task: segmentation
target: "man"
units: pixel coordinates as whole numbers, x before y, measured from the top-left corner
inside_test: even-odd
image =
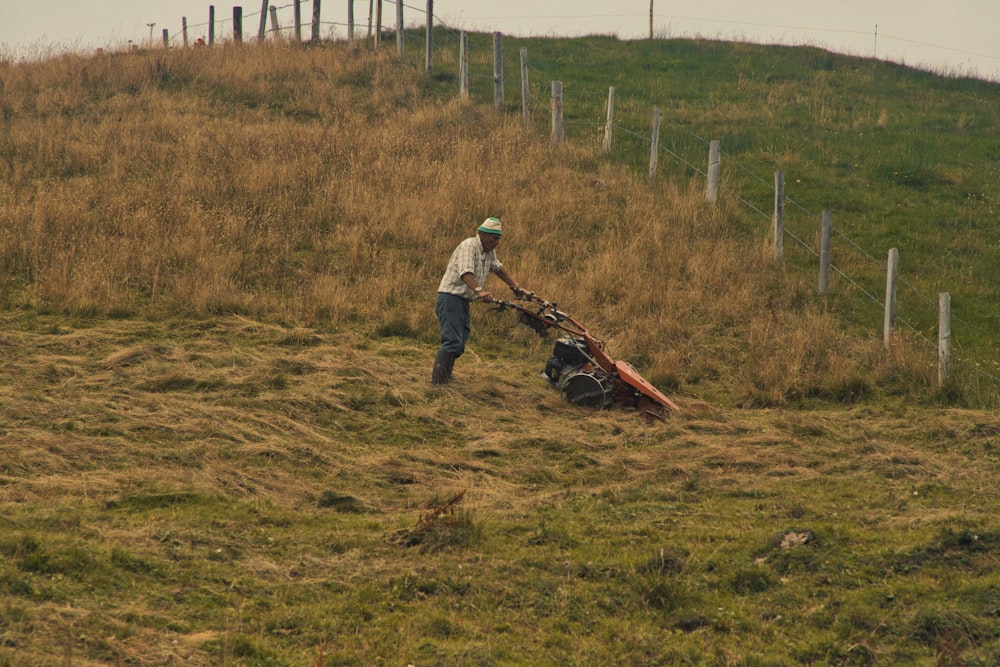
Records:
[[[438,289],[435,308],[440,324],[441,347],[436,356],[432,373],[432,384],[446,384],[450,380],[455,360],[463,354],[471,329],[470,303],[477,300],[489,303],[495,299],[484,287],[484,282],[490,273],[495,273],[517,295],[526,292],[518,284],[497,258],[495,252],[502,236],[501,221],[495,217],[489,217],[478,227],[476,236],[466,239],[459,244],[452,254]]]

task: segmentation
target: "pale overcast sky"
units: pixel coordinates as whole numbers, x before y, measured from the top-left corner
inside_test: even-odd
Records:
[[[793,45],[811,45],[853,55],[871,56],[946,73],[971,75],[1000,80],[1000,0],[715,0],[653,0],[654,34],[660,37],[700,37]],[[3,0],[0,15],[0,57],[34,57],[61,50],[87,51],[96,47],[116,48],[129,43],[162,42],[163,28],[179,43],[183,16],[187,16],[191,40],[207,34],[208,6],[214,4],[219,38],[230,37],[233,5],[242,4],[247,38],[256,36],[262,0],[222,3],[205,0],[47,0],[40,2]],[[617,34],[622,39],[648,37],[651,0],[434,0],[435,19],[451,28],[503,33],[514,36],[547,35]],[[323,0],[321,7],[322,37],[346,37],[347,0]],[[403,0],[406,25],[422,23],[427,0]],[[279,24],[291,24],[293,0],[271,0],[279,9]],[[356,24],[367,24],[371,0],[353,0]],[[395,24],[395,4],[385,0],[382,20],[388,27]],[[311,0],[302,1],[304,21],[311,16]]]

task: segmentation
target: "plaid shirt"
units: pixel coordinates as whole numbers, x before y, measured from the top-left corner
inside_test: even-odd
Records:
[[[469,300],[475,300],[478,296],[462,281],[461,276],[467,273],[472,273],[479,285],[483,286],[489,273],[495,273],[503,268],[494,251],[485,252],[480,240],[478,236],[465,239],[456,248],[452,254],[444,275],[438,288],[438,292],[456,295]]]

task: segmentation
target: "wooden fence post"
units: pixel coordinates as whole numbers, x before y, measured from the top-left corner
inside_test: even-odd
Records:
[[[525,46],[520,49],[521,90],[522,104],[522,122],[525,127],[530,127],[529,93],[530,94],[529,86],[528,71],[527,50]]]
[[[280,25],[277,12],[277,7],[273,5],[269,7],[270,18],[272,27],[275,37],[279,37],[281,35],[280,30]]]
[[[433,49],[433,0],[427,0],[427,14],[426,33],[425,70],[428,74],[432,71]]]
[[[396,31],[397,55],[400,59],[404,57],[404,5],[402,0],[396,0]]]
[[[613,86],[609,88],[607,107],[607,117],[602,145],[603,152],[610,153],[612,145],[612,133],[614,113],[615,89]]]
[[[503,82],[502,39],[502,34],[499,32],[493,32],[493,71],[494,93],[494,105],[496,109],[500,109],[504,106],[505,102]]]
[[[706,200],[713,203],[717,201],[719,188],[720,168],[721,142],[718,140],[710,140],[709,160],[707,178]]]
[[[466,101],[469,97],[468,57],[468,32],[462,31],[460,37],[460,61],[459,65],[460,93],[460,98]]]
[[[302,19],[301,4],[302,0],[294,0],[293,4],[294,8],[293,10],[294,20],[294,31],[295,39],[298,43],[302,41]]]
[[[887,262],[883,328],[883,343],[886,350],[890,347],[896,319],[896,301],[899,255],[897,248],[891,248],[888,252]]]
[[[661,114],[660,108],[654,108],[653,113],[651,141],[651,147],[648,176],[651,181],[654,178],[658,163],[659,141]]]
[[[818,291],[819,295],[825,295],[828,290],[829,273],[831,249],[830,248],[832,229],[832,213],[828,208],[822,212],[821,225],[820,252],[819,268]]]
[[[939,389],[945,385],[949,377],[951,353],[950,344],[951,335],[950,320],[950,293],[942,292],[939,297],[938,340],[938,383]]]
[[[352,46],[354,39],[355,24],[354,11],[354,0],[347,0],[347,34],[348,44]]]
[[[774,198],[774,204],[773,227],[774,259],[776,263],[781,263],[783,259],[783,224],[785,199],[784,192],[784,173],[777,170],[774,174],[775,191]]]
[[[563,104],[562,81],[552,81],[551,86],[552,93],[551,102],[551,138],[553,143],[561,144],[564,140]]]
[[[266,37],[266,26],[268,14],[268,6],[269,0],[262,0],[262,6],[260,16],[258,31],[258,41],[264,41]]]
[[[242,43],[243,35],[243,29],[242,20],[243,18],[242,7],[234,6],[233,9],[233,34],[234,42],[238,44]]]
[[[375,0],[375,21],[374,46],[377,51],[381,44],[382,24],[382,14],[383,4],[382,0]]]
[[[215,6],[210,4],[209,9],[208,41],[210,47],[215,44]]]
[[[185,49],[189,46],[188,30],[187,16],[182,17],[182,42]]]
[[[320,28],[321,6],[321,0],[312,0],[312,22],[311,41],[316,44],[318,44],[320,40]]]
[[[162,29],[162,41],[164,49],[169,49],[169,33],[168,29]]]

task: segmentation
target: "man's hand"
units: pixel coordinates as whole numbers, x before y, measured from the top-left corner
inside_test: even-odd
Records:
[[[494,301],[493,295],[487,291],[483,290],[476,293],[480,301],[487,303]]]
[[[534,293],[528,290],[523,289],[519,285],[515,284],[510,286],[510,287],[516,298],[524,300],[529,300],[535,297]]]

